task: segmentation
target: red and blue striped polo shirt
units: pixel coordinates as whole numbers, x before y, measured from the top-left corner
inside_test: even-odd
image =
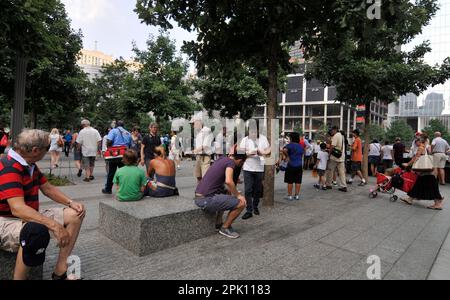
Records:
[[[14,217],[11,211],[7,200],[12,198],[23,197],[26,205],[38,211],[39,211],[39,192],[40,186],[45,184],[47,180],[36,165],[34,165],[34,170],[28,166],[25,166],[17,160],[8,155],[4,157],[0,160],[0,217]]]

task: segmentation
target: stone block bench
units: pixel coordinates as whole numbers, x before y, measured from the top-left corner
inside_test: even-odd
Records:
[[[0,250],[0,280],[12,280],[16,261],[17,253],[11,253]],[[28,277],[31,280],[43,280],[43,266],[38,266],[40,267],[31,268]]]
[[[109,200],[100,202],[99,207],[99,229],[104,235],[135,254],[139,256],[143,256],[188,242],[216,234],[215,227],[215,215],[207,214],[197,207],[194,203],[193,199],[181,196],[176,197],[162,198],[145,198],[141,201],[125,203],[114,200]]]

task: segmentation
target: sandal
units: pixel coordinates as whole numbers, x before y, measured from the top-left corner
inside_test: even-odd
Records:
[[[412,205],[413,203],[409,201],[404,198],[401,198],[399,199],[408,205]]]
[[[67,272],[66,272],[61,275],[57,275],[57,274],[53,272],[52,275],[52,280],[56,280],[60,281],[61,280],[67,280]]]
[[[444,209],[442,208],[432,206],[426,208],[428,208],[428,209],[441,211]]]
[[[52,280],[58,281],[71,280],[83,280],[82,278],[76,279],[69,279],[67,275],[67,272],[65,272],[65,273],[61,275],[57,275],[57,274],[53,272],[52,275]]]

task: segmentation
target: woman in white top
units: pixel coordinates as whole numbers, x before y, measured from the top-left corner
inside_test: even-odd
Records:
[[[60,137],[59,131],[57,128],[53,128],[50,134],[50,149],[49,149],[51,156],[51,169],[59,167],[59,162],[61,153],[63,150],[62,145],[63,147],[64,143],[61,136]]]
[[[377,166],[378,166],[380,162],[381,152],[381,144],[375,138],[370,145],[369,149],[369,156],[368,158],[371,169],[371,172],[372,176],[376,176],[377,172]]]
[[[386,170],[392,168],[393,164],[393,156],[394,158],[393,151],[393,145],[389,145],[389,141],[385,141],[385,145],[382,148],[383,157],[383,161],[384,169]]]
[[[172,159],[175,163],[177,169],[179,170],[180,168],[181,156],[180,141],[178,137],[177,138],[177,133],[174,131],[171,132],[171,133],[170,152],[170,159]]]

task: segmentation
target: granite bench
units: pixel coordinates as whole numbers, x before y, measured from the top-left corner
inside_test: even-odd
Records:
[[[135,254],[139,256],[143,256],[188,242],[216,234],[215,227],[215,216],[205,213],[195,205],[193,199],[181,196],[165,198],[145,198],[141,201],[125,203],[114,200],[109,200],[100,202],[99,207],[99,229],[104,235]]]
[[[0,250],[0,280],[12,280],[16,261],[17,253],[11,253]],[[43,266],[36,267],[31,268],[28,277],[31,280],[43,280]]]

